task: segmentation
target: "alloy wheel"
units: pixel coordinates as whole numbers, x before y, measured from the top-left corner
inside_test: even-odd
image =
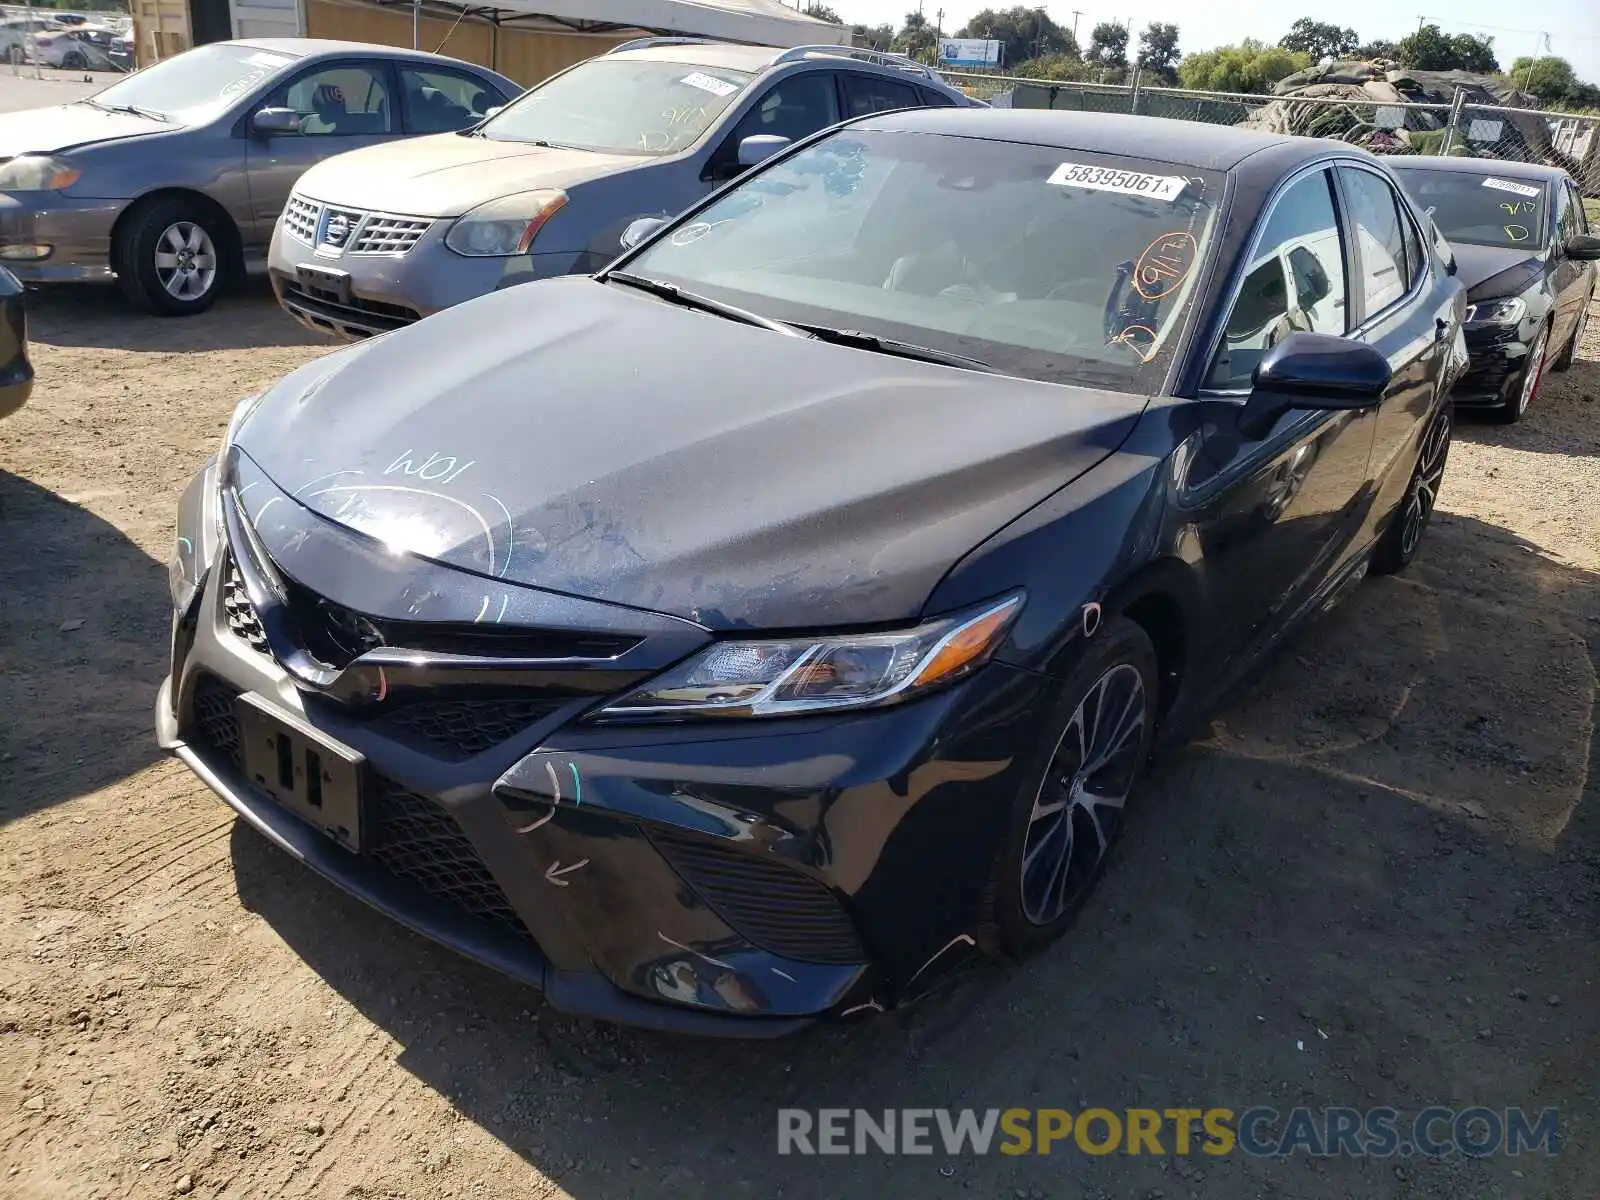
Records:
[[[155,263],[157,276],[164,290],[177,300],[195,300],[207,294],[214,284],[217,276],[217,252],[211,237],[203,227],[196,222],[184,220],[175,222],[165,229],[156,242]]]
[[[1145,723],[1149,720],[1146,691],[1140,670],[1126,662],[1111,666],[1091,685],[1071,716],[1033,805],[1023,847],[1020,891],[1024,916],[1035,925],[1048,925],[1068,911],[1092,880],[1113,839],[1138,770]]]
[[[1451,433],[1451,419],[1449,411],[1438,413],[1424,436],[1416,470],[1404,511],[1400,550],[1407,560],[1414,553],[1434,508],[1445,468]]]
[[[1525,371],[1516,403],[1519,415],[1524,412],[1535,397],[1541,379],[1549,327],[1543,327],[1529,353],[1529,364]]]

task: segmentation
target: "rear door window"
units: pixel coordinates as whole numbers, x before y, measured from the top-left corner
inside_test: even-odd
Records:
[[[424,134],[456,131],[476,123],[485,117],[489,108],[502,104],[505,98],[500,93],[472,76],[455,71],[401,66],[399,70],[402,91],[405,99],[408,132]]]
[[[918,93],[912,85],[865,74],[845,72],[843,76],[846,117],[857,117],[877,112],[919,107]]]

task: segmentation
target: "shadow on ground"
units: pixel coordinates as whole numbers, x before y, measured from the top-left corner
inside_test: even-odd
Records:
[[[134,307],[115,286],[93,285],[29,289],[29,337],[40,343],[55,346],[150,352],[204,351],[293,346],[329,346],[331,341],[305,330],[277,305],[269,284],[264,277],[247,279],[205,312],[187,317],[156,317]]]
[[[397,1061],[574,1196],[1019,1197],[1589,1197],[1600,1165],[1600,1014],[1592,1002],[1600,969],[1600,790],[1593,727],[1594,648],[1600,645],[1600,579],[1551,562],[1504,530],[1443,514],[1410,577],[1373,581],[1304,635],[1219,713],[1206,736],[1163,764],[1149,780],[1120,857],[1067,941],[1036,960],[1010,968],[975,967],[923,1006],[857,1024],[817,1028],[780,1044],[684,1041],[561,1018],[524,990],[396,928],[298,867],[240,824],[232,842],[239,895],[333,986],[403,1047]],[[1088,1156],[1066,1145],[1051,1156],[779,1158],[776,1111],[783,1107],[1204,1107],[1392,1105],[1412,1114],[1428,1105],[1560,1108],[1563,1154],[1471,1160]],[[403,1188],[450,1147],[417,1145],[414,1160],[373,1165],[368,1194]]]
[[[156,691],[165,669],[169,604],[166,570],[108,521],[26,480],[0,470],[0,544],[8,548],[0,557],[0,746],[0,824],[121,780],[157,758],[151,716]]]

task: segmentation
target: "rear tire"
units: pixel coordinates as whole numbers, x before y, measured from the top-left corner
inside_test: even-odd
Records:
[[[1506,403],[1490,411],[1491,421],[1500,424],[1512,424],[1518,422],[1537,396],[1542,382],[1548,348],[1550,327],[1547,323],[1540,330],[1528,355],[1528,361],[1515,386],[1513,395]]]
[[[1023,786],[1011,802],[1007,829],[995,862],[979,927],[980,945],[991,954],[1018,958],[1039,951],[1061,937],[1071,925],[1101,874],[1121,827],[1124,807],[1148,760],[1156,715],[1159,675],[1155,650],[1142,628],[1124,616],[1107,619],[1063,684],[1047,725],[1048,739],[1032,749],[1032,762]]]
[[[1453,408],[1448,402],[1431,420],[1422,438],[1416,463],[1404,496],[1388,526],[1376,545],[1369,566],[1370,573],[1381,575],[1396,573],[1410,564],[1416,556],[1434,509],[1447,462],[1453,424]]]
[[[120,285],[130,301],[153,314],[171,316],[193,315],[209,308],[230,280],[230,241],[219,219],[194,201],[177,195],[156,200],[128,215],[118,233],[113,255]]]
[[[1558,357],[1551,362],[1548,369],[1553,372],[1565,372],[1572,366],[1576,352],[1586,327],[1589,306],[1587,302],[1580,313],[1569,342]]]

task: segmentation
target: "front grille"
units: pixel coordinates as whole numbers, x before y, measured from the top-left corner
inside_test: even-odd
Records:
[[[352,334],[365,335],[398,329],[420,319],[420,313],[408,307],[353,296],[348,303],[343,301],[334,293],[307,287],[296,281],[284,280],[283,302],[293,311],[315,324]]]
[[[427,743],[426,750],[448,761],[461,761],[488,750],[512,737],[558,709],[563,701],[520,699],[490,699],[486,700],[455,700],[414,702],[395,709],[379,718],[380,727],[398,740],[419,739]]]
[[[319,212],[319,205],[296,195],[291,195],[284,211],[283,222],[285,231],[297,240],[309,245],[314,243]]]
[[[272,655],[263,627],[250,601],[242,578],[230,553],[225,559],[223,579],[223,609],[229,629],[256,651],[264,655]]]
[[[204,675],[197,680],[192,710],[193,729],[189,737],[239,772],[243,770],[243,753],[239,723],[236,713],[236,694],[212,676]]]
[[[431,225],[430,220],[385,216],[374,214],[367,219],[351,249],[353,253],[391,254],[400,255],[406,253],[416,244]]]
[[[477,919],[526,939],[532,936],[451,815],[442,806],[383,777],[371,774],[372,800],[367,815],[373,825],[367,857],[431,896]],[[201,756],[232,768],[238,785],[243,777],[243,753],[236,692],[214,677],[205,674],[196,681],[187,738]]]
[[[373,858],[393,873],[418,885],[421,889],[479,919],[521,937],[532,936],[453,818],[435,802],[381,778],[376,778],[378,837],[371,853]]]
[[[646,835],[696,894],[731,928],[755,946],[796,961],[825,964],[859,964],[868,960],[852,920],[828,888],[772,859],[663,831],[649,830]]]

